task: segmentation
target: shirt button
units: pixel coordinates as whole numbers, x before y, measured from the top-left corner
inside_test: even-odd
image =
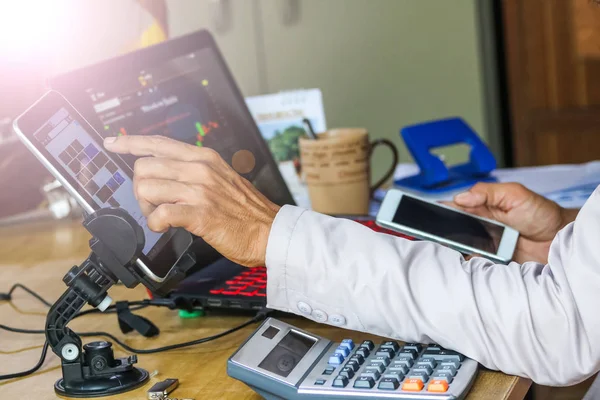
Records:
[[[298,310],[302,313],[308,315],[310,315],[312,311],[312,309],[310,305],[304,302],[298,302],[297,305]]]
[[[312,313],[313,318],[318,322],[326,322],[328,318],[328,314],[321,310],[315,309]]]
[[[334,325],[338,326],[342,326],[345,325],[346,321],[346,319],[344,316],[336,314],[329,316],[329,322]]]

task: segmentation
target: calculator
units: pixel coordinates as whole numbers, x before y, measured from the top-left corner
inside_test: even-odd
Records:
[[[478,363],[454,351],[443,348],[435,344],[401,343],[394,341],[387,341],[377,344],[369,340],[355,343],[352,339],[345,339],[340,343],[335,343],[270,317],[252,334],[228,360],[227,371],[230,376],[245,383],[266,399],[302,399],[313,400],[336,399],[387,399],[440,400],[461,399],[465,397],[474,381],[478,368]]]

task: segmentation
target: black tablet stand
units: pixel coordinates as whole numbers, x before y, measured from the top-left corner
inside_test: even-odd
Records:
[[[120,393],[135,389],[145,383],[149,377],[148,371],[133,366],[137,361],[137,356],[115,359],[111,343],[103,341],[89,343],[82,347],[81,338],[66,326],[86,303],[104,311],[112,301],[106,291],[119,280],[128,288],[132,288],[142,283],[156,295],[164,296],[184,277],[186,273],[195,263],[195,257],[190,253],[186,253],[169,273],[162,283],[158,283],[150,279],[138,268],[136,261],[142,252],[145,240],[142,228],[127,212],[121,209],[109,208],[86,216],[83,226],[93,235],[90,241],[91,254],[81,265],[73,267],[63,279],[68,288],[51,308],[47,316],[45,334],[52,351],[61,358],[63,377],[55,383],[55,391],[61,396],[82,398],[104,396]]]

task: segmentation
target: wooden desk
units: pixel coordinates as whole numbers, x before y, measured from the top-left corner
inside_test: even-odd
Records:
[[[65,290],[62,277],[71,266],[80,263],[88,254],[88,233],[76,222],[48,222],[34,225],[0,228],[0,291],[5,292],[15,283],[24,283],[51,302]],[[139,365],[151,372],[158,371],[151,383],[173,376],[180,379],[180,387],[173,395],[180,398],[211,399],[259,399],[260,397],[240,382],[228,377],[226,373],[226,360],[257,326],[252,326],[212,342],[187,349],[152,355],[139,355]],[[119,330],[116,315],[88,315],[72,322],[69,326],[76,331],[108,331],[123,339],[128,345],[146,349],[212,335],[244,322],[247,318],[242,316],[215,316],[193,319],[180,319],[175,311],[153,308],[139,311],[159,326],[161,333],[157,338],[146,339],[134,333],[123,335]],[[34,376],[17,380],[0,382],[0,397],[26,399],[57,399],[52,387],[60,375],[59,359],[50,351],[46,362]],[[0,375],[29,369],[38,361],[43,341],[42,335],[22,335],[0,330]],[[467,399],[523,399],[530,385],[530,381],[496,372],[481,371]],[[0,323],[15,327],[34,329],[42,329],[45,321],[46,308],[23,291],[16,291],[13,303],[0,303]],[[350,335],[358,340],[370,338],[376,340],[383,339],[359,333],[354,333],[320,324],[299,317],[287,319],[290,323],[333,340],[339,340]],[[132,291],[118,285],[109,291],[115,300],[126,299],[132,300],[145,298],[146,294],[141,286]],[[135,391],[110,398],[114,399],[145,399],[149,384]],[[117,356],[126,355],[121,349],[115,346]]]

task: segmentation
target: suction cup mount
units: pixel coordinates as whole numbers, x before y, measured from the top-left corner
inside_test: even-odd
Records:
[[[81,265],[73,267],[63,279],[68,288],[51,308],[47,316],[45,334],[52,351],[60,357],[63,377],[55,384],[55,392],[63,397],[84,398],[106,396],[130,391],[144,384],[149,378],[148,372],[133,365],[137,363],[137,355],[115,359],[111,343],[104,341],[91,342],[82,347],[81,338],[66,326],[86,303],[104,312],[113,301],[107,293],[108,289],[119,280],[128,288],[133,288],[141,282],[157,295],[164,295],[185,276],[186,272],[195,264],[195,259],[191,253],[186,253],[174,267],[162,283],[158,284],[145,276],[136,266],[136,261],[142,253],[145,241],[144,232],[137,222],[125,211],[119,208],[109,208],[86,216],[84,226],[93,236],[90,242],[91,254]]]

